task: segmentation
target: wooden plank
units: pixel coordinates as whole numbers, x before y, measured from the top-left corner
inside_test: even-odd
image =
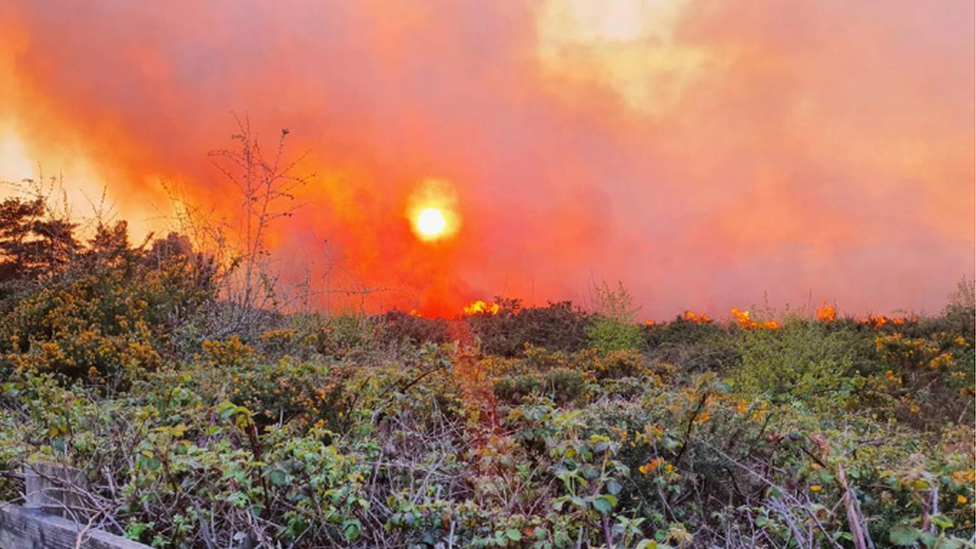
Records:
[[[77,549],[78,534],[84,530],[84,526],[63,518],[46,514],[36,509],[27,509],[12,504],[0,503],[0,549]],[[80,547],[84,549],[152,549],[146,545],[98,530],[87,531]]]
[[[69,516],[66,512],[70,509],[73,520],[86,520],[90,517],[86,512],[81,496],[64,487],[76,486],[83,489],[88,485],[82,470],[55,463],[39,462],[25,468],[25,508],[38,508],[49,514],[56,514],[63,517]]]

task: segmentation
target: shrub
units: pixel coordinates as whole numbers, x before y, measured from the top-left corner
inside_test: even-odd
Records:
[[[605,283],[594,286],[596,310],[597,314],[587,328],[587,337],[590,346],[604,351],[612,351],[642,349],[643,345],[640,328],[636,323],[636,314],[640,309],[634,305],[632,296],[620,283],[616,289],[611,288]]]
[[[398,311],[390,311],[376,319],[380,331],[379,338],[382,342],[397,345],[408,343],[415,345],[423,345],[428,343],[441,344],[448,343],[453,339],[449,322],[443,319],[429,318],[409,314]]]
[[[346,313],[328,318],[326,322],[317,332],[316,349],[318,353],[338,359],[360,354],[369,348],[377,339],[377,326],[372,318],[365,315]]]
[[[775,401],[794,400],[821,407],[822,411],[833,410],[853,393],[852,377],[856,374],[854,368],[855,360],[851,334],[845,331],[829,330],[820,323],[791,317],[779,330],[743,330],[738,343],[741,363],[730,373],[737,389],[749,395],[765,395]]]
[[[127,244],[125,224],[118,224],[112,227],[99,227],[89,246],[75,257],[63,273],[47,284],[22,297],[0,314],[0,368],[25,368],[52,372],[68,380],[85,378],[113,389],[123,388],[145,371],[157,368],[172,350],[169,338],[177,323],[214,298],[209,264],[200,257],[170,247],[181,240],[173,236],[154,245],[149,255]]]
[[[536,307],[524,308],[519,300],[512,299],[497,298],[496,303],[500,306],[496,314],[486,313],[471,315],[464,319],[471,331],[480,341],[481,350],[487,354],[506,357],[519,356],[527,345],[555,350],[572,352],[582,349],[586,344],[586,328],[590,319],[589,315],[569,302],[550,303],[544,307]]]
[[[725,326],[711,322],[696,322],[680,316],[668,323],[647,325],[643,327],[642,334],[648,353],[656,361],[679,365],[684,373],[697,374],[707,371],[721,371],[733,366],[740,361],[738,345]]]

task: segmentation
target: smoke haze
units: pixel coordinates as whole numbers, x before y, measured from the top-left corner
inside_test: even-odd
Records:
[[[382,290],[369,296],[369,305],[447,314],[473,299],[507,295],[536,303],[567,298],[586,303],[591,281],[621,280],[643,304],[642,316],[662,319],[689,308],[720,315],[768,299],[772,304],[835,301],[843,311],[888,313],[895,309],[938,310],[961,276],[974,277],[976,146],[974,3],[953,1],[854,2],[837,0],[665,0],[429,1],[157,2],[6,0],[0,5],[0,180],[34,176],[37,164],[62,174],[80,205],[107,187],[118,214],[143,234],[157,227],[168,198],[160,180],[178,186],[195,202],[226,209],[231,185],[211,166],[206,151],[227,146],[236,126],[231,112],[247,113],[268,147],[288,127],[291,152],[310,151],[298,171],[317,174],[296,199],[308,205],[277,225],[270,241],[284,269],[324,278],[330,256],[342,262],[341,279]],[[429,179],[451,182],[461,223],[453,238],[433,243],[417,240],[406,213],[410,197]]]

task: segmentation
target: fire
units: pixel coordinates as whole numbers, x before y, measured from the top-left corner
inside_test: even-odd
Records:
[[[482,300],[476,300],[463,308],[464,314],[467,316],[482,315],[497,315],[501,307],[496,303],[487,303]]]
[[[826,322],[833,322],[836,318],[836,309],[834,306],[824,303],[816,310],[816,316],[819,321]]]
[[[695,312],[690,310],[686,310],[682,315],[681,319],[692,322],[696,324],[707,324],[712,322],[712,319],[706,314],[699,314]]]
[[[759,322],[751,318],[749,311],[742,311],[736,308],[732,308],[731,312],[735,321],[743,328],[748,329],[754,329],[761,328],[769,330],[775,330],[780,327],[777,321],[770,320]]]
[[[904,317],[888,317],[884,315],[869,316],[863,321],[863,323],[871,326],[876,329],[879,329],[888,324],[899,326],[904,325],[908,319]]]
[[[433,179],[427,179],[409,196],[407,207],[407,216],[411,223],[412,229],[417,238],[424,242],[433,242],[448,238],[456,234],[460,226],[460,217],[456,209],[457,198],[453,186],[445,180]]]

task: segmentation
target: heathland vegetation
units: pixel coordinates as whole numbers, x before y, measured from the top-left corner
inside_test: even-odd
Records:
[[[727,322],[688,312],[667,323],[644,323],[623,287],[596,287],[594,309],[586,312],[568,302],[529,307],[514,299],[496,299],[449,320],[398,312],[331,315],[278,311],[253,296],[271,291],[266,279],[246,271],[261,246],[225,262],[176,233],[132,245],[124,222],[95,222],[83,230],[56,214],[44,197],[7,198],[0,213],[0,500],[20,501],[25,473],[46,462],[80,469],[83,481],[64,485],[81,502],[69,512],[88,524],[158,547],[607,547],[971,547],[974,535],[974,301],[972,284],[964,281],[936,316],[843,318],[829,305],[777,315],[735,310]]]

